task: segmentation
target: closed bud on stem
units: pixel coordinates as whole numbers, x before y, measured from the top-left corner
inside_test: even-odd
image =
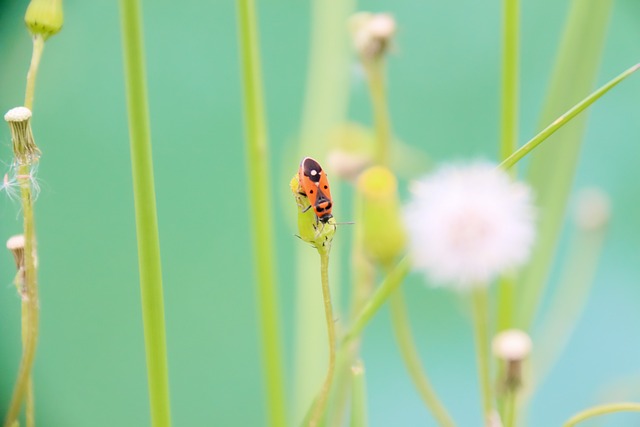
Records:
[[[40,155],[40,151],[35,143],[30,122],[31,115],[31,110],[25,107],[17,107],[8,111],[4,117],[8,123],[11,130],[12,144],[15,158],[18,165],[31,165],[37,162]]]
[[[396,21],[390,14],[384,13],[375,14],[367,12],[360,12],[353,15],[349,20],[349,26],[352,36],[352,41],[354,48],[362,60],[365,62],[381,59],[388,50],[396,31]]]
[[[16,235],[11,237],[7,240],[6,247],[12,252],[16,264],[16,268],[19,269],[24,266],[24,254],[25,240],[24,235]]]
[[[349,123],[336,128],[330,133],[329,137],[330,149],[327,158],[328,167],[331,172],[346,181],[353,182],[362,171],[373,163],[375,155],[375,146],[372,133],[366,128],[357,124]]]
[[[7,249],[11,251],[14,257],[17,271],[15,279],[15,283],[18,292],[24,300],[28,299],[24,284],[25,264],[24,254],[25,248],[25,239],[24,235],[16,235],[8,238],[6,245]]]
[[[393,262],[404,251],[406,244],[406,234],[402,220],[396,178],[389,169],[379,166],[367,168],[359,177],[357,181],[358,203],[357,208],[359,212],[355,215],[361,222],[363,250],[376,263],[386,266]]]
[[[63,25],[63,13],[62,0],[31,0],[27,9],[25,16],[25,23],[31,34],[35,36],[40,36],[45,40],[51,36],[59,32]]]
[[[315,247],[319,252],[329,254],[337,226],[334,218],[330,218],[326,223],[320,222],[310,204],[309,200],[303,191],[300,185],[298,175],[295,175],[290,182],[290,186],[298,207],[298,226],[299,238]]]
[[[499,385],[502,392],[516,392],[522,384],[522,364],[531,352],[532,344],[530,337],[523,331],[515,329],[509,329],[501,332],[494,337],[492,344],[492,349],[495,356],[506,364],[502,376],[499,380]]]

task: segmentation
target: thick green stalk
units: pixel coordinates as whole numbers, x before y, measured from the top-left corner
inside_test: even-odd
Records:
[[[490,347],[489,342],[490,338],[489,325],[489,314],[488,291],[484,287],[473,290],[472,294],[473,316],[474,336],[475,334],[477,363],[482,401],[484,420],[485,425],[492,415],[493,409],[493,401],[490,371]]]
[[[390,157],[392,138],[392,133],[386,94],[385,79],[385,61],[383,57],[373,59],[369,62],[364,63],[365,68],[367,75],[371,97],[371,102],[373,111],[376,143],[376,164],[388,166],[390,162]]]
[[[167,427],[171,425],[167,358],[161,264],[154,182],[144,54],[142,32],[141,8],[139,0],[120,0],[121,21],[129,127],[138,250],[139,271],[149,393],[151,420],[153,427]]]
[[[253,238],[254,261],[256,265],[257,288],[263,364],[263,372],[265,376],[267,405],[270,425],[276,427],[284,426],[287,424],[284,385],[277,291],[275,276],[275,253],[272,226],[272,200],[268,166],[268,149],[259,53],[256,8],[253,0],[237,0],[242,79],[244,91],[244,110],[246,133],[246,157],[247,177],[249,188],[249,200],[261,209],[250,209]]]
[[[503,401],[503,407],[502,418],[504,427],[515,427],[515,423],[517,418],[517,395],[515,390],[510,390],[505,394]]]
[[[23,215],[25,243],[24,254],[25,270],[24,281],[26,301],[23,305],[23,326],[26,330],[24,334],[22,356],[15,387],[5,421],[4,427],[12,427],[18,418],[22,404],[31,382],[31,374],[34,361],[39,330],[39,302],[37,280],[37,271],[35,259],[36,242],[30,169],[30,165],[20,165],[18,172],[18,181],[20,185]]]
[[[549,272],[555,258],[556,244],[562,227],[567,199],[571,190],[588,116],[583,114],[551,138],[551,142],[537,149],[531,159],[528,175],[536,196],[540,218],[537,239],[530,262],[521,273],[518,298],[518,325],[526,330],[532,322],[547,284]],[[593,90],[596,80],[604,48],[608,25],[613,9],[614,0],[572,0],[568,17],[553,73],[542,111],[540,125],[546,125]]]
[[[520,5],[518,0],[503,0],[502,51],[502,75],[501,98],[500,131],[501,142],[500,147],[500,159],[504,160],[517,150],[519,103],[519,43],[520,39],[519,26]],[[508,275],[500,277],[498,285],[498,331],[510,328],[514,320],[513,309],[515,301],[515,277]],[[512,174],[516,174],[515,169]]]
[[[367,408],[366,395],[365,372],[363,362],[359,360],[351,367],[352,387],[351,412],[351,427],[367,427]]]
[[[432,414],[439,426],[446,427],[454,427],[455,423],[438,397],[425,371],[423,370],[418,352],[416,348],[408,317],[406,305],[402,289],[395,290],[390,297],[390,305],[392,324],[397,343],[409,375],[418,391],[423,401]]]
[[[639,69],[640,69],[640,64],[636,64],[625,71],[604,85],[574,106],[555,120],[529,141],[501,163],[499,166],[505,169],[509,169],[553,134],[596,101],[614,87]]]
[[[329,266],[329,253],[325,251],[319,251],[321,262],[321,273],[323,296],[323,300],[327,327],[329,350],[329,359],[326,377],[322,387],[314,405],[309,423],[309,427],[313,427],[317,426],[324,412],[333,380],[336,361],[336,336],[334,319],[333,314],[329,281],[328,264]]]
[[[404,279],[410,271],[411,264],[409,258],[405,257],[393,268],[391,269],[382,283],[376,290],[374,294],[365,305],[360,312],[353,323],[342,338],[341,346],[349,344],[353,339],[359,337],[365,327],[368,323],[390,296],[401,284]]]
[[[626,402],[621,403],[616,403],[606,404],[590,408],[575,415],[563,424],[563,427],[572,427],[583,421],[587,420],[594,417],[617,412],[640,412],[640,403]]]

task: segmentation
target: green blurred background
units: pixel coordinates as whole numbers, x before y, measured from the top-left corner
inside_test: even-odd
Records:
[[[128,143],[117,1],[65,2],[65,29],[47,43],[36,90],[34,133],[43,152],[39,174],[42,191],[37,203],[42,319],[35,375],[38,426],[146,426],[149,420]],[[253,207],[246,196],[243,135],[234,2],[154,1],[143,4],[155,171],[163,264],[173,420],[176,426],[261,426],[264,419],[248,214]],[[633,76],[593,106],[575,187],[594,185],[607,189],[613,200],[614,218],[585,315],[569,343],[568,349],[532,404],[530,426],[556,426],[576,411],[621,391],[626,399],[640,399],[640,286],[640,202],[640,76]],[[400,26],[389,68],[390,106],[396,134],[405,142],[428,153],[435,161],[497,156],[500,2],[464,0],[457,2],[396,0],[359,2],[358,9],[393,12]],[[287,193],[288,179],[296,170],[298,152],[293,148],[300,128],[309,53],[310,3],[291,0],[258,1],[273,176],[269,178],[274,189],[279,283],[288,366],[293,359],[294,306],[294,253],[302,248],[289,221],[294,206]],[[471,331],[463,304],[447,291],[426,289],[416,274],[406,284],[413,325],[428,372],[461,426],[478,426],[479,406]],[[370,426],[434,426],[404,371],[384,309],[366,332],[363,356],[367,368]],[[569,0],[524,0],[522,12],[522,103],[521,142],[533,136],[568,6]],[[22,103],[31,44],[21,19],[28,2],[0,1],[0,112]],[[0,415],[7,408],[20,356],[19,299],[11,282],[15,271],[9,252],[0,258]],[[616,1],[598,81],[602,84],[640,59],[640,1]],[[343,71],[350,76],[349,118],[370,124],[367,89],[354,64]],[[0,238],[20,232],[19,204],[3,196],[0,200]],[[11,159],[9,127],[0,130],[0,158],[6,170]],[[611,417],[605,426],[640,424],[640,415]],[[352,229],[342,227],[337,238],[349,239]],[[292,370],[288,369],[288,385],[293,385]]]

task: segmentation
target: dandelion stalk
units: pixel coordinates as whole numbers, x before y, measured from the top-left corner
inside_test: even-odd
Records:
[[[161,263],[152,161],[152,155],[146,81],[141,18],[141,8],[139,0],[120,0],[120,7],[127,100],[135,209],[142,310],[145,342],[151,420],[153,427],[167,427],[171,425],[168,375]]]
[[[636,64],[625,71],[604,85],[567,111],[530,140],[524,145],[499,164],[503,169],[509,169],[553,134],[587,108],[614,87],[639,69],[640,69],[640,64]]]
[[[368,426],[367,419],[366,386],[365,381],[365,369],[362,361],[358,360],[351,368],[352,388],[351,413],[351,427],[364,427]]]
[[[402,289],[397,289],[390,295],[390,304],[392,324],[398,345],[406,367],[412,380],[420,395],[426,405],[439,425],[443,427],[452,427],[456,425],[439,399],[426,373],[422,367],[419,355],[416,348],[407,313],[407,309]]]
[[[472,291],[473,319],[474,332],[476,344],[476,349],[477,365],[479,377],[482,400],[482,406],[486,424],[493,411],[492,390],[490,375],[489,319],[488,294],[486,288],[480,288]]]
[[[563,424],[563,427],[573,427],[578,424],[591,418],[612,413],[621,412],[640,412],[640,403],[626,402],[620,403],[613,403],[592,407],[575,415]]]
[[[19,168],[19,182],[21,193],[24,227],[25,245],[24,262],[25,266],[24,275],[24,285],[25,299],[22,304],[23,342],[23,352],[14,391],[5,421],[5,427],[12,427],[15,421],[17,421],[25,394],[33,396],[31,376],[39,331],[39,302],[37,280],[37,271],[35,263],[35,227],[33,211],[33,202],[29,167],[22,164]],[[28,418],[33,419],[33,405],[27,411]]]
[[[31,374],[35,356],[39,326],[39,304],[37,280],[36,241],[32,187],[32,167],[37,163],[40,152],[34,140],[30,122],[31,116],[31,110],[25,107],[17,107],[8,111],[4,117],[10,126],[15,165],[17,165],[17,179],[20,189],[23,217],[24,239],[23,251],[18,274],[22,274],[21,282],[22,310],[22,334],[23,348],[21,361],[12,398],[5,421],[5,426],[10,427],[18,418],[24,397],[33,394],[32,390],[28,391],[31,386]],[[29,417],[33,418],[33,408],[28,408]]]
[[[500,135],[501,139],[500,154],[500,159],[504,160],[517,150],[519,102],[519,18],[520,7],[519,0],[503,0],[502,56],[502,73]],[[508,329],[513,321],[513,316],[515,277],[508,275],[504,275],[499,279],[498,288],[498,330]],[[515,177],[515,170],[511,173]]]

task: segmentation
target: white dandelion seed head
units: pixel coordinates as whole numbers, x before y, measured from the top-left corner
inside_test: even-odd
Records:
[[[528,334],[523,331],[516,329],[510,329],[501,332],[495,336],[492,342],[492,349],[493,353],[497,358],[508,361],[520,361],[525,359],[530,354],[532,347],[532,341]]]
[[[434,284],[445,285],[463,291],[479,286],[488,286],[498,275],[523,264],[528,259],[535,236],[535,212],[532,193],[529,187],[522,183],[514,182],[506,172],[496,169],[494,164],[478,162],[468,165],[453,165],[442,167],[433,174],[412,185],[413,198],[406,209],[405,217],[409,234],[409,251],[416,269],[424,271]]]
[[[26,107],[21,106],[10,109],[4,116],[5,121],[10,122],[22,122],[27,120],[31,118],[32,114],[30,109]]]

